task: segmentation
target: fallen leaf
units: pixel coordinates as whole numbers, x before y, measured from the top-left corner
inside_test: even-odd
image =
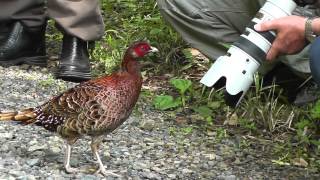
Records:
[[[296,158],[292,160],[292,164],[299,167],[308,167],[308,165],[309,165],[307,161],[302,158]]]

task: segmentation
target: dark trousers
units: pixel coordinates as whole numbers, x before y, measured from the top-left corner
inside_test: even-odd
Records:
[[[46,16],[45,13],[45,4],[44,0],[1,0],[0,3],[0,22],[7,22],[16,21],[18,20],[24,25],[31,29],[36,29],[44,24]]]
[[[198,49],[209,58],[213,60],[226,53],[227,49],[223,44],[224,43],[230,44],[236,41],[259,9],[264,4],[265,0],[183,0],[157,0],[160,11],[165,20],[181,35],[183,39],[193,47]],[[272,63],[267,62],[261,65],[259,71],[264,74],[271,70],[275,64],[280,61],[289,66],[295,72],[303,77],[310,74],[308,48],[305,48],[305,50],[295,55],[280,56],[277,60]],[[295,14],[303,16],[306,15],[320,15],[312,10],[300,7],[295,10]]]
[[[315,81],[320,85],[320,37],[318,37],[312,44],[310,50],[310,67],[312,75]]]

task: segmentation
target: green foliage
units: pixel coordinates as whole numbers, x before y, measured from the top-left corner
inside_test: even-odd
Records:
[[[313,136],[318,129],[319,129],[318,124],[318,123],[320,119],[320,101],[317,101],[315,105],[310,109],[311,110],[306,112],[311,114],[310,115],[303,118],[298,122],[295,125],[296,130],[297,132],[297,136],[299,140],[300,144],[304,145],[302,144],[308,145],[312,144],[318,147],[319,147],[319,141],[314,139]]]
[[[123,53],[127,46],[135,41],[144,40],[148,41],[160,50],[160,57],[166,57],[174,46],[180,46],[183,42],[176,32],[168,26],[165,23],[162,18],[154,0],[102,0],[102,9],[106,30],[102,40],[96,43],[96,49],[91,53],[92,58],[101,63],[104,67],[104,72],[99,73],[109,73],[118,67]]]
[[[192,82],[190,80],[182,79],[171,79],[170,82],[177,90],[179,90],[180,95],[184,95],[186,91],[190,89],[192,85]]]
[[[215,140],[216,142],[220,142],[227,137],[228,137],[227,130],[221,127],[220,127],[216,129],[216,133]]]
[[[308,138],[310,138],[306,133],[307,128],[310,127],[311,123],[309,120],[303,120],[295,124],[295,126],[297,130],[297,135],[300,141],[300,143],[305,143],[310,144],[310,139]]]
[[[172,96],[166,95],[159,95],[161,96],[157,96],[154,100],[153,103],[156,109],[162,110],[166,110],[170,109],[175,108],[181,105],[181,101],[173,98]]]
[[[213,117],[214,113],[212,109],[208,106],[202,106],[198,107],[195,107],[192,109],[206,120],[208,125],[212,125],[213,123]]]
[[[185,135],[187,135],[192,134],[193,130],[193,127],[185,127],[181,129],[182,133]]]
[[[171,79],[170,82],[176,90],[180,93],[178,97],[174,98],[173,96],[169,95],[164,95],[156,96],[153,102],[154,105],[156,109],[162,110],[166,110],[178,107],[182,105],[184,108],[186,104],[186,97],[185,95],[187,90],[192,91],[192,83],[190,80],[180,79]]]
[[[186,60],[191,61],[193,58],[193,56],[190,50],[188,49],[183,49],[182,52],[184,56],[186,59]]]
[[[169,134],[172,136],[182,135],[185,136],[189,135],[193,133],[194,129],[193,127],[184,127],[177,129],[179,128],[173,127],[169,127]]]
[[[190,80],[182,79],[171,79],[170,82],[179,92],[180,94],[183,107],[185,107],[186,103],[186,98],[185,94],[187,90],[191,91],[192,89],[192,82]]]
[[[312,119],[320,119],[320,101],[317,101],[313,108],[310,110],[310,114]]]
[[[256,74],[255,79],[255,88],[247,93],[245,98],[240,105],[240,111],[245,113],[239,118],[250,119],[254,119],[256,124],[256,125],[271,132],[281,131],[281,128],[287,127],[291,124],[293,113],[295,110],[293,106],[287,105],[281,102],[282,96],[282,92],[279,87],[274,84],[264,87],[262,85],[264,80]]]
[[[39,84],[38,82],[39,86],[44,87],[48,87],[52,85],[55,81],[54,77],[52,76],[47,77],[49,78],[39,81]]]
[[[213,110],[211,109],[207,106],[201,106],[199,107],[195,107],[193,110],[203,117],[211,117],[213,113]]]
[[[257,129],[256,125],[254,121],[250,121],[246,119],[242,118],[241,119],[240,117],[239,122],[240,127],[242,127],[247,129],[251,131],[256,131]]]

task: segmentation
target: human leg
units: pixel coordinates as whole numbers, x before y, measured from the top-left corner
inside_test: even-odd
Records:
[[[100,9],[99,0],[80,0],[76,1],[72,0],[48,0],[48,14],[50,18],[54,19],[58,26],[63,32],[72,36],[77,37],[85,41],[92,41],[97,40],[101,38],[104,32],[104,25]]]
[[[182,1],[178,0],[157,0],[160,11],[165,20],[181,35],[183,39],[193,47],[198,49],[208,57],[213,60],[226,53],[227,48],[221,43],[232,43],[236,41],[247,25],[260,7],[260,3],[258,1],[244,0],[232,0],[228,1],[214,0],[206,0],[200,1],[186,0]]]
[[[157,0],[161,12],[165,20],[173,26],[182,37],[185,40],[193,47],[198,49],[212,60],[214,60],[220,56],[225,54],[227,50],[221,43],[232,43],[236,41],[246,26],[255,14],[264,3],[264,1],[230,1],[196,1],[188,0],[184,1],[172,0]],[[268,62],[262,64],[259,69],[260,73],[264,75],[268,73],[268,76],[272,81],[275,74],[276,75],[283,76],[283,70],[279,73],[269,72],[273,74],[271,76],[268,72],[272,69],[277,62],[281,61],[302,77],[309,74],[310,76],[308,50],[307,49],[296,55],[282,56],[272,64]],[[281,83],[286,89],[287,85],[285,82],[290,81],[290,86],[293,84],[294,88],[290,88],[290,93],[289,91],[290,96],[295,96],[301,80],[298,76],[289,76],[290,80],[283,78],[277,78],[277,83]],[[294,13],[297,15],[309,16],[314,14],[314,12],[310,12],[310,9],[304,8],[297,8]],[[294,94],[290,95],[292,91]],[[282,79],[286,79],[283,82]],[[292,81],[296,84],[291,83]]]
[[[1,9],[0,14],[1,29],[0,34],[1,39],[0,42],[0,65],[6,66],[23,64],[42,65],[42,66],[46,65],[45,46],[45,21],[44,0],[4,0],[0,2]]]
[[[46,20],[45,7],[45,1],[43,0],[1,0],[0,3],[1,8],[0,15],[0,22],[11,22],[18,21],[30,31],[38,31],[38,29],[42,27]]]
[[[91,78],[90,69],[89,57],[88,52],[88,41],[93,41],[101,38],[104,32],[104,26],[101,14],[99,7],[99,0],[81,0],[77,1],[67,0],[52,0],[48,2],[48,13],[50,17],[56,21],[57,26],[64,34],[62,48],[59,65],[55,74],[55,77],[70,81],[78,82],[87,80]]]

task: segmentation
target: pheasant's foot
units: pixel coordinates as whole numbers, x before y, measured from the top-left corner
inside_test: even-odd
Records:
[[[106,177],[108,176],[112,176],[119,177],[119,178],[123,176],[120,175],[113,172],[117,172],[117,170],[107,170],[104,168],[99,168],[95,173],[96,175],[100,173],[101,174]]]
[[[69,166],[66,166],[65,169],[66,172],[70,174],[77,173],[77,172],[81,172],[82,171],[76,168],[73,168]]]

